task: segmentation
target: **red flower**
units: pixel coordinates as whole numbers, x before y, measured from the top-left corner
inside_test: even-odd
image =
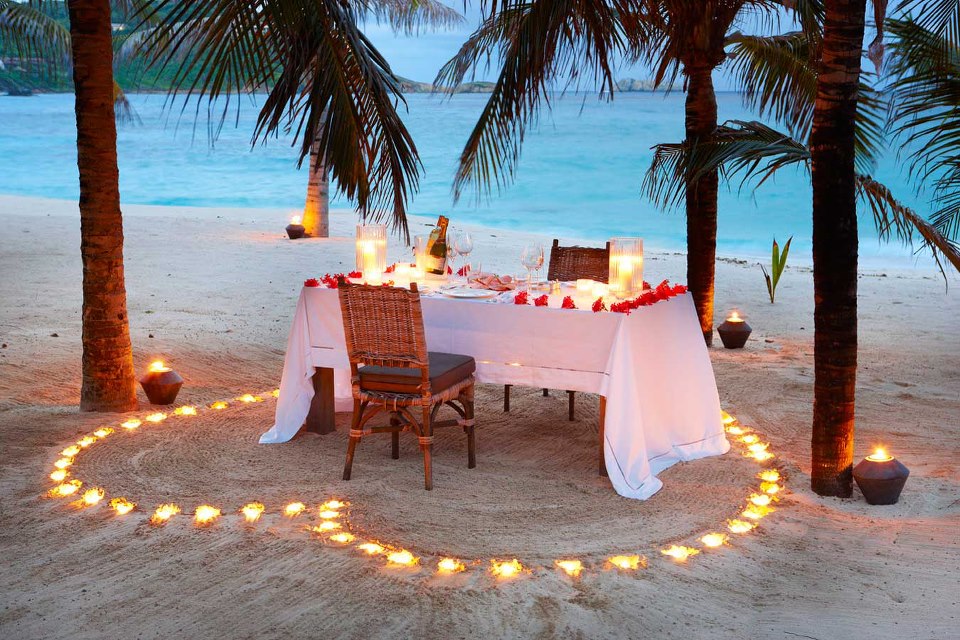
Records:
[[[561,308],[566,309],[575,309],[577,308],[571,296],[567,296],[562,300]]]
[[[354,279],[359,279],[363,277],[363,275],[361,271],[351,271],[348,275],[349,278]]]
[[[452,275],[453,271],[452,268],[448,265],[446,269],[446,271],[448,275]]]
[[[592,308],[593,312],[597,312],[606,311],[607,309],[602,297],[600,297],[593,303]]]
[[[524,305],[528,304],[528,294],[526,291],[518,292],[514,298],[514,304],[520,305]]]
[[[395,271],[396,267],[396,263],[395,263],[386,267],[384,273],[392,273]]]
[[[458,268],[457,275],[462,277],[466,276],[469,272],[468,266],[464,264],[464,266],[459,269]]]
[[[622,301],[624,302],[615,303],[610,306],[610,311],[612,312],[629,314],[631,310],[630,302],[626,301]]]
[[[549,296],[545,294],[535,298],[534,303],[535,306],[548,306]]]
[[[320,283],[319,282],[316,278],[312,278],[305,280],[303,284],[304,287],[319,287]]]
[[[646,281],[644,279],[643,284],[643,289],[650,289],[652,288],[650,284]]]

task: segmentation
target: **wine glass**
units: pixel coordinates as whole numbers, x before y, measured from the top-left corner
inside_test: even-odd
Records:
[[[452,242],[447,242],[447,263],[448,267],[452,272],[450,279],[454,285],[457,278],[456,258],[458,253]]]
[[[543,264],[544,260],[544,250],[542,245],[538,243],[530,243],[525,245],[521,254],[521,263],[527,269],[528,289],[532,288],[533,282],[533,277],[531,270],[539,271]]]
[[[469,261],[469,255],[473,249],[473,241],[471,235],[465,229],[458,229],[455,234],[453,240],[453,245],[456,252],[464,258],[463,265],[465,281],[469,282],[469,274],[470,268]]]

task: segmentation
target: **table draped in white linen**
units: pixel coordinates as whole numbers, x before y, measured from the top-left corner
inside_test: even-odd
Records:
[[[425,296],[421,299],[428,350],[470,355],[477,361],[477,382],[596,393],[606,397],[604,452],[609,479],[619,495],[646,500],[663,486],[656,474],[676,463],[724,453],[730,448],[721,423],[719,398],[713,372],[690,293],[638,309],[629,314],[490,303]],[[261,436],[260,443],[281,443],[290,440],[304,424],[314,392],[312,381],[315,367],[334,368],[334,393],[337,411],[352,410],[349,367],[337,290],[306,286],[300,294],[290,332],[273,428]],[[482,421],[477,422],[478,435],[482,438]]]

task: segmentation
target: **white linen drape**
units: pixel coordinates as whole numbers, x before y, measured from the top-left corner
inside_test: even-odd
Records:
[[[422,298],[426,337],[430,350],[466,354],[477,359],[477,382],[551,388],[597,393],[606,396],[605,455],[610,481],[619,495],[646,500],[663,486],[656,474],[677,462],[725,453],[729,449],[720,420],[720,406],[714,375],[690,294],[684,295],[633,311],[630,315],[432,298]],[[315,367],[334,368],[337,411],[348,411],[352,407],[349,371],[337,291],[323,288],[304,288],[298,300],[288,342],[274,426],[259,439],[262,444],[287,442],[299,431],[308,413],[313,393],[312,377]]]

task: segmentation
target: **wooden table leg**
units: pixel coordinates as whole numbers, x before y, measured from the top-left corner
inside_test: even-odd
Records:
[[[605,396],[600,396],[599,419],[599,474],[604,477],[608,477],[605,461],[605,418],[606,400]]]
[[[305,423],[307,431],[322,434],[333,433],[335,429],[334,369],[330,368],[321,368],[317,367],[312,378],[314,393],[309,412]]]

